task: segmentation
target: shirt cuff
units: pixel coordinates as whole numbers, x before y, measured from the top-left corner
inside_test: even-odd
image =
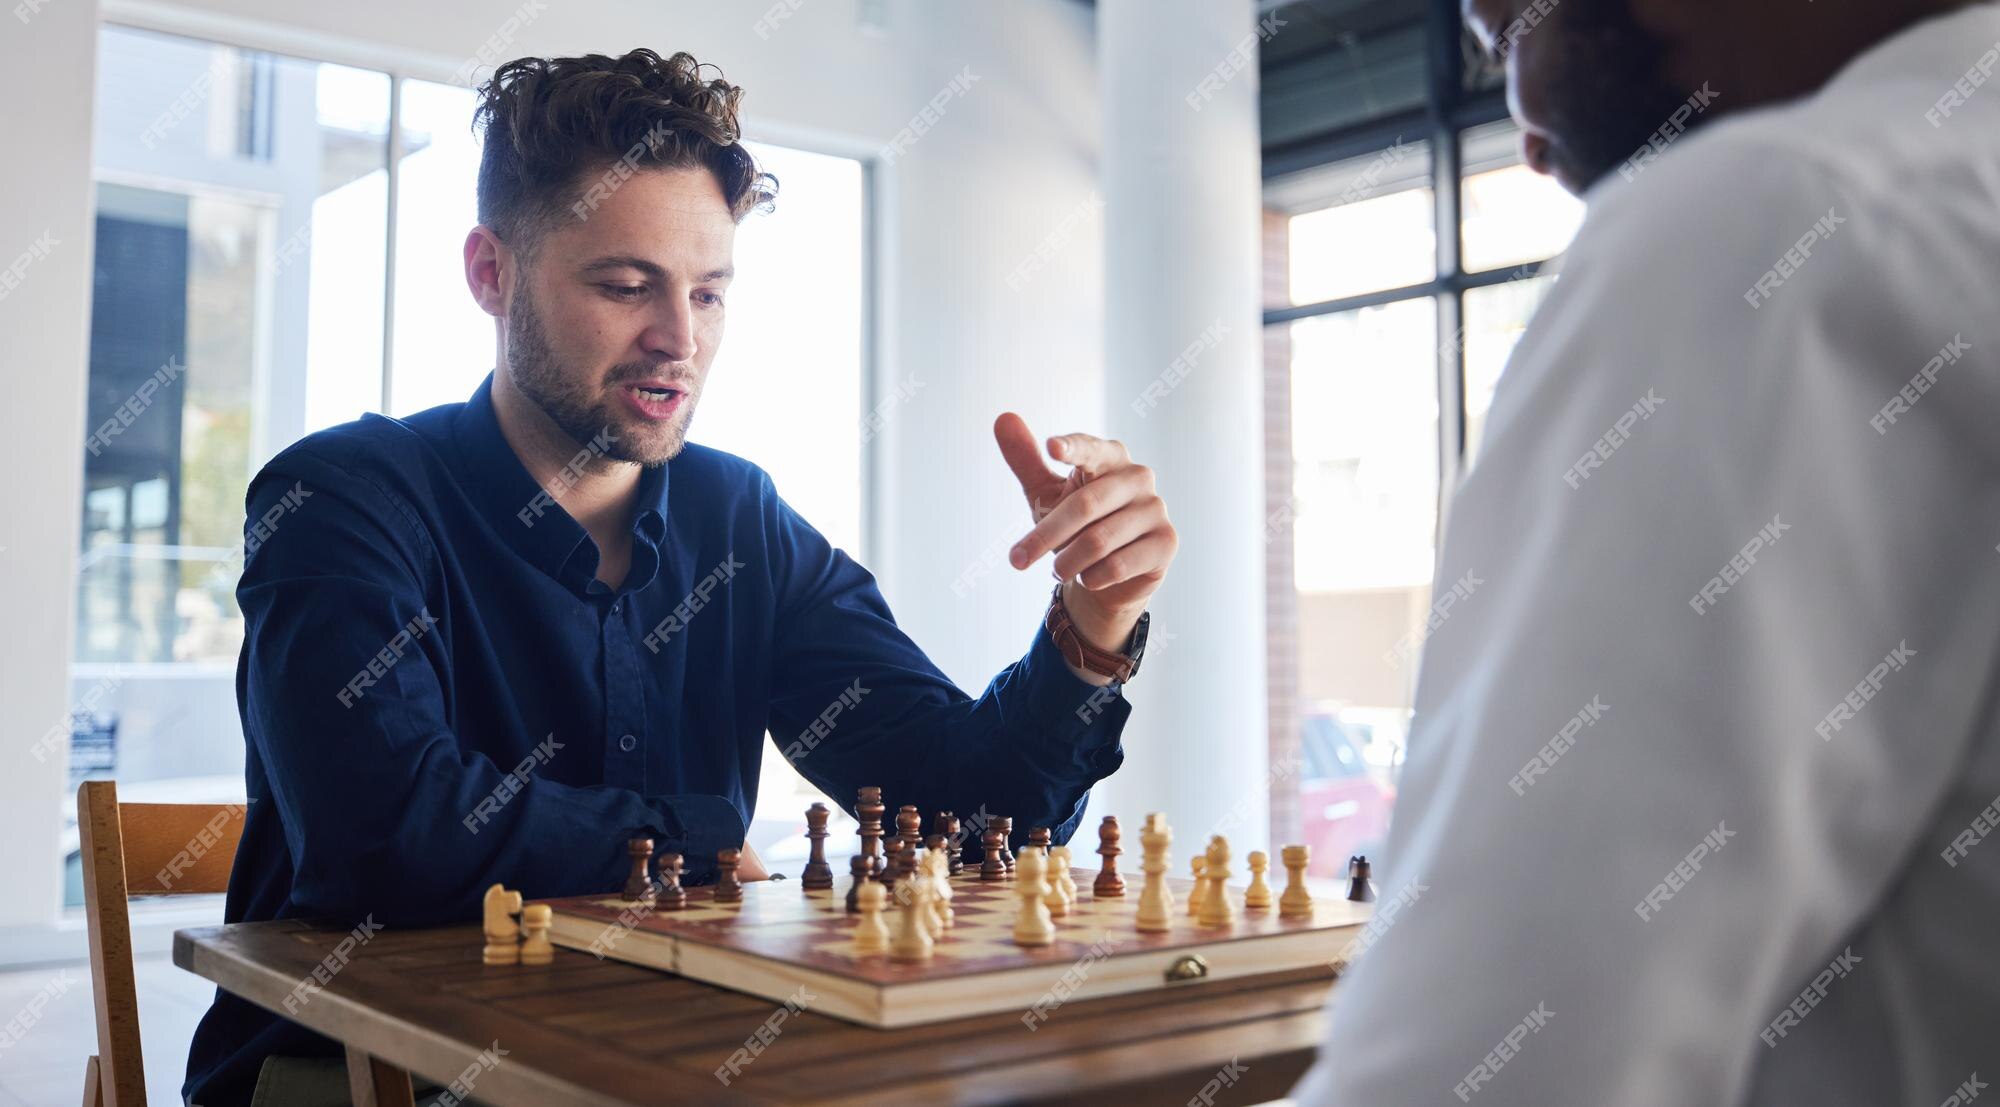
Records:
[[[720,796],[699,794],[649,797],[648,804],[660,817],[656,828],[655,856],[664,851],[681,853],[683,861],[682,881],[685,886],[710,883],[717,875],[717,855],[721,849],[742,847],[746,829],[743,815],[732,801]]]
[[[1118,681],[1099,687],[1083,680],[1072,671],[1044,627],[1038,625],[1029,651],[1014,672],[1039,733],[1050,743],[1074,750],[1092,752],[1117,747],[1118,738],[1131,709]]]

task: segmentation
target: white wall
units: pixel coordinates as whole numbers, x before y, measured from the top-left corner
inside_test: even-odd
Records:
[[[748,137],[857,156],[874,156],[968,65],[975,80],[879,174],[877,390],[885,395],[914,372],[924,387],[890,414],[877,442],[875,565],[890,599],[916,638],[952,676],[975,690],[1028,645],[1049,584],[1007,568],[1002,553],[1029,523],[1017,489],[990,441],[992,417],[1011,407],[1043,434],[1102,427],[1102,225],[1091,209],[1098,153],[1098,99],[1090,10],[1070,0],[889,0],[880,31],[861,26],[857,0],[801,0],[773,5],[617,0],[586,5],[360,0],[214,0],[182,4],[108,2],[104,18],[443,81],[496,38],[492,56],[684,48],[745,86]],[[38,764],[27,750],[64,719],[78,518],[90,261],[90,126],[97,9],[93,0],[41,0],[48,5],[24,30],[0,12],[0,61],[36,107],[8,112],[0,138],[17,156],[0,184],[0,267],[48,228],[61,243],[0,306],[0,365],[11,401],[0,405],[0,457],[11,474],[0,526],[0,770],[0,932],[24,941],[49,931],[58,915],[57,837],[63,776],[56,757]]]

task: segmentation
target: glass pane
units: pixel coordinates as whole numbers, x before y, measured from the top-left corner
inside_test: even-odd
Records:
[[[1292,217],[1290,229],[1290,266],[1291,302],[1296,305],[1321,302],[1383,290],[1420,284],[1433,280],[1436,270],[1433,194],[1427,185],[1380,194],[1344,192],[1351,199]],[[1383,159],[1394,158],[1393,152],[1384,152]]]
[[[1466,272],[1478,272],[1545,260],[1564,251],[1582,221],[1585,206],[1553,180],[1520,164],[1517,127],[1509,120],[1468,130],[1462,138],[1465,177],[1462,192],[1462,262]]]
[[[418,80],[402,82],[403,154],[399,169],[394,345],[390,413],[400,416],[468,398],[494,366],[496,321],[475,303],[465,281],[462,248],[467,233],[477,224],[476,185],[482,142],[470,127],[477,98],[470,89]]]
[[[728,294],[728,335],[718,353],[690,432],[692,440],[747,457],[770,473],[782,496],[835,545],[860,557],[862,537],[862,460],[865,441],[884,423],[903,417],[905,404],[921,404],[927,370],[918,370],[901,381],[882,381],[872,403],[867,399],[862,326],[866,309],[865,237],[867,208],[862,164],[850,159],[751,142],[750,153],[781,182],[774,211],[749,215],[738,228],[735,246],[736,275]],[[798,735],[782,734],[766,745],[758,801],[748,839],[770,866],[795,871],[806,860],[803,810],[821,796],[785,760],[778,748]]]
[[[241,798],[243,754],[232,683],[243,628],[233,593],[240,570],[244,493],[251,473],[307,427],[308,379],[316,370],[379,381],[388,83],[385,75],[108,26],[100,33],[94,147],[97,209],[76,650],[72,671],[72,777],[116,773],[123,799],[184,801]],[[71,902],[77,902],[76,857],[70,854]]]
[[[1466,458],[1476,460],[1493,395],[1514,348],[1536,310],[1555,283],[1555,277],[1537,277],[1466,291],[1464,299],[1465,339],[1463,373],[1466,410]]]
[[[1341,876],[1348,856],[1367,853],[1380,880],[1394,861],[1381,855],[1408,726],[1420,634],[1428,610],[1435,549],[1439,435],[1435,301],[1424,298],[1290,323],[1292,353],[1296,575],[1299,608],[1301,735],[1308,772],[1299,782],[1301,815],[1316,875]]]

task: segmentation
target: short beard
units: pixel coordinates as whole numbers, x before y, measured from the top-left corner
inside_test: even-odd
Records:
[[[680,382],[687,390],[681,401],[681,418],[665,425],[666,441],[648,447],[620,430],[620,422],[609,403],[594,394],[591,382],[581,381],[557,362],[539,308],[524,282],[517,286],[511,302],[507,326],[508,362],[514,387],[534,403],[566,435],[580,447],[595,442],[608,459],[640,464],[649,468],[665,465],[682,451],[700,392],[699,381],[690,378]],[[659,366],[649,363],[627,363],[612,367],[607,382],[647,379],[658,375]]]
[[[1561,32],[1565,37],[1562,69],[1551,83],[1553,112],[1548,129],[1557,140],[1548,157],[1559,178],[1573,183],[1580,195],[1648,145],[1655,132],[1687,101],[1693,90],[1678,88],[1663,75],[1668,46],[1633,19],[1628,0],[1570,0]],[[1707,120],[1699,114],[1687,123],[1690,131]]]

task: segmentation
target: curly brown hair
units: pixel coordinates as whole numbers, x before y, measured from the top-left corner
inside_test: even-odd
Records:
[[[616,58],[598,54],[550,59],[527,57],[504,63],[479,89],[481,100],[472,125],[482,132],[484,144],[477,185],[478,218],[515,249],[531,256],[542,236],[568,219],[584,219],[633,168],[708,169],[719,183],[732,215],[740,222],[751,210],[769,210],[775,201],[777,180],[759,169],[739,141],[738,107],[744,91],[683,51],[666,58],[641,47]]]

